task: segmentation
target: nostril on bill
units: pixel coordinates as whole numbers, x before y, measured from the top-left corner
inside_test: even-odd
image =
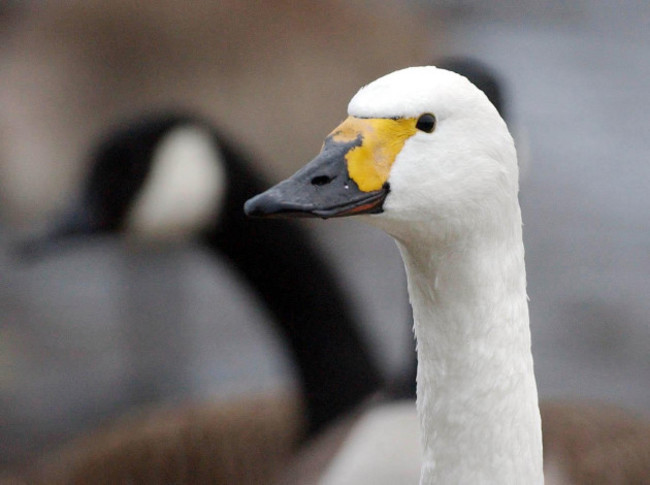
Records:
[[[330,183],[334,178],[326,175],[321,175],[313,178],[312,177],[311,184],[313,185],[320,186],[325,185]]]

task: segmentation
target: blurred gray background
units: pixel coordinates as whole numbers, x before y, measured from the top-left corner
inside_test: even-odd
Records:
[[[84,170],[84,154],[109,123],[153,106],[189,106],[217,122],[259,160],[259,168],[275,181],[292,172],[318,151],[323,137],[344,117],[348,99],[361,85],[391,70],[452,55],[467,55],[488,63],[503,80],[511,125],[522,160],[521,190],[535,364],[541,397],[590,397],[650,412],[650,162],[650,55],[650,6],[642,2],[451,2],[363,2],[352,5],[335,1],[321,2],[323,11],[282,1],[267,2],[262,9],[247,1],[185,3],[166,0],[157,3],[98,0],[87,2],[7,2],[0,9],[0,382],[0,464],[23,458],[127,409],[137,398],[140,387],[154,384],[161,400],[216,398],[262,389],[295,386],[291,365],[263,310],[230,267],[195,247],[137,249],[110,239],[82,242],[55,257],[27,266],[10,253],[10,244],[53,217],[73,197]],[[357,311],[374,356],[387,376],[397,376],[407,368],[413,346],[402,263],[391,239],[352,220],[307,222],[338,274]]]

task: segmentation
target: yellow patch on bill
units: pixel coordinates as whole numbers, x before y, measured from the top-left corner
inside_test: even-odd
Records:
[[[350,178],[354,180],[361,191],[368,192],[379,190],[388,179],[391,167],[407,139],[416,133],[415,119],[409,118],[391,119],[377,118],[365,119],[350,116],[333,131],[330,135],[334,142],[350,142],[361,136],[361,144],[348,151],[345,157]]]

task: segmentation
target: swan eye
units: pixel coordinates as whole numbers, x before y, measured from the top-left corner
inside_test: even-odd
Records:
[[[434,131],[436,124],[436,119],[434,115],[430,113],[427,113],[422,115],[417,119],[416,128],[421,131],[428,133],[432,133]]]

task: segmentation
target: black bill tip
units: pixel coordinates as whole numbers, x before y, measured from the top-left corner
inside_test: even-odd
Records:
[[[244,206],[244,213],[250,217],[316,217],[324,219],[335,217],[343,217],[358,214],[374,214],[382,212],[383,203],[389,191],[388,185],[380,190],[347,199],[331,197],[335,200],[317,201],[304,201],[304,191],[297,190],[298,194],[287,194],[281,185],[273,188],[248,200]],[[298,201],[292,199],[290,195],[298,195]]]

